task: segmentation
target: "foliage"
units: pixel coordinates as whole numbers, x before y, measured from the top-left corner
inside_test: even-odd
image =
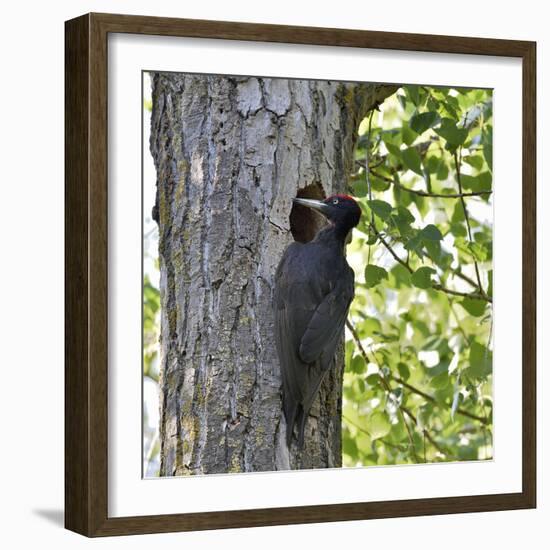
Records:
[[[149,275],[145,273],[143,283],[143,374],[157,382],[158,382],[158,352],[159,332],[160,296],[159,289],[151,283]]]
[[[144,273],[142,290],[143,296],[143,423],[143,468],[145,477],[157,477],[159,472],[160,444],[158,424],[158,409],[159,355],[160,309],[160,293],[157,285],[152,282],[149,271],[156,280],[158,271],[158,262],[145,261],[146,269]],[[151,232],[143,238],[147,244],[151,236]],[[145,256],[147,260],[151,259],[146,251]]]
[[[352,304],[346,337],[346,370],[344,380],[343,427],[343,449],[345,466],[484,459],[492,458],[492,94],[490,90],[404,86],[361,123],[355,160],[356,169],[350,180],[351,191],[360,202],[364,214],[348,250],[348,259],[356,271],[356,298]]]

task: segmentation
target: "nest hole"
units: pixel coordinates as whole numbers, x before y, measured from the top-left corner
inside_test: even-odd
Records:
[[[289,219],[291,232],[295,241],[303,243],[306,243],[312,240],[320,229],[326,224],[325,218],[316,211],[301,205],[293,204]],[[314,183],[298,191],[297,198],[303,198],[323,200],[326,197],[321,184]]]

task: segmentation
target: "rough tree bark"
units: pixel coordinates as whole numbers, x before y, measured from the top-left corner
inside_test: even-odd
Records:
[[[358,124],[366,114],[395,89],[373,84],[345,84],[336,82],[156,73],[152,75],[153,112],[150,148],[157,168],[157,200],[152,213],[159,226],[161,317],[161,370],[160,393],[161,476],[192,474],[341,466],[341,401],[343,354],[337,356],[336,365],[324,382],[308,421],[304,452],[285,448],[279,365],[274,343],[272,299],[273,277],[283,250],[293,239],[308,240],[314,235],[320,221],[307,211],[291,210],[294,196],[320,197],[343,191],[351,168]]]

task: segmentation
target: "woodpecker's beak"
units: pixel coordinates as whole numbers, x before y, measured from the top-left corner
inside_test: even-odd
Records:
[[[328,216],[330,212],[330,206],[319,200],[311,199],[298,198],[294,198],[293,201],[296,204],[302,205],[315,210],[319,212],[325,216]]]

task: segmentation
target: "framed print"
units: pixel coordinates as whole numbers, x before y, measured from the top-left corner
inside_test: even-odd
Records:
[[[536,505],[535,325],[536,303],[535,46],[534,42],[97,14],[89,14],[66,22],[66,528],[88,536],[99,536],[530,508]]]

